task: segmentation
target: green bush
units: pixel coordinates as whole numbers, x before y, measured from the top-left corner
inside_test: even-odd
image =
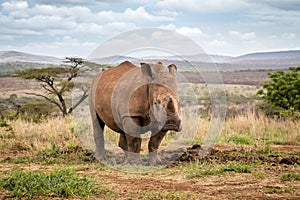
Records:
[[[300,67],[291,67],[289,72],[280,71],[269,74],[270,81],[266,81],[260,85],[264,88],[257,92],[257,95],[260,96],[266,105],[267,111],[269,115],[274,116],[274,115],[282,118],[291,117],[298,119],[300,118],[300,113],[299,115],[300,109]]]

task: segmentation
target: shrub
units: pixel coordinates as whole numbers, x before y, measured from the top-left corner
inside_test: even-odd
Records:
[[[51,104],[51,103],[43,101],[36,101],[34,102],[28,102],[21,105],[21,109],[20,109],[22,114],[20,114],[19,118],[29,121],[38,122],[45,119],[50,115],[53,113],[57,113],[58,111],[58,109]]]
[[[270,81],[263,82],[261,85],[264,88],[257,92],[257,95],[261,97],[265,104],[271,107],[279,117],[290,117],[290,116],[294,117],[299,118],[300,106],[300,67],[291,67],[289,72],[280,71],[269,74]]]

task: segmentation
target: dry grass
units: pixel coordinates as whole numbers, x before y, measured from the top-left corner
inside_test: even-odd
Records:
[[[94,148],[92,132],[88,124],[81,122],[87,129],[81,132],[75,128],[75,121],[71,118],[56,118],[47,120],[38,124],[21,120],[13,121],[9,122],[13,128],[13,131],[8,131],[3,128],[0,129],[0,150],[1,154],[19,152],[30,153],[40,151],[51,147],[51,142],[55,142],[56,145],[63,147],[70,145],[76,146],[84,144],[89,150]],[[240,115],[233,118],[229,118],[225,123],[222,131],[218,138],[218,143],[227,144],[247,144],[259,146],[280,144],[281,145],[300,145],[300,121],[284,120],[279,121],[274,119],[270,119],[262,115],[257,116],[249,112],[244,115]],[[196,124],[199,128],[195,129],[195,123],[190,120],[187,120],[182,133],[169,133],[163,141],[162,146],[166,146],[173,141],[180,141],[186,144],[199,143],[210,137],[207,133],[210,126],[215,126],[207,119],[200,118]],[[106,139],[117,147],[118,139],[118,135],[106,128]],[[147,142],[144,142],[143,149],[147,149]],[[147,141],[147,137],[143,140]]]
[[[227,120],[223,131],[220,140],[222,142],[227,142],[229,138],[236,135],[239,136],[247,137],[252,140],[254,145],[267,144],[271,144],[296,145],[300,145],[300,121],[290,120],[279,120],[267,118],[265,115],[256,115],[250,112],[249,112],[244,115],[240,115],[233,118]]]
[[[0,145],[0,151],[1,153],[5,152],[26,151],[26,152],[39,151],[50,147],[51,141],[55,141],[57,145],[65,146],[76,142],[77,138],[74,132],[74,127],[73,122],[71,118],[55,118],[53,119],[49,119],[40,123],[29,122],[22,120],[10,121],[9,123],[13,129],[12,131],[8,131],[3,128],[0,129],[1,142]]]

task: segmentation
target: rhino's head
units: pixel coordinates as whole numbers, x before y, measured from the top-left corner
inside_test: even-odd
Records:
[[[182,127],[181,122],[181,115],[177,93],[177,88],[176,75],[177,67],[173,64],[168,66],[168,71],[161,61],[155,64],[149,64],[141,63],[141,69],[144,75],[148,77],[150,82],[149,87],[148,93],[149,99],[148,99],[150,106],[150,117],[160,124],[160,129],[164,130],[168,130],[181,131]]]

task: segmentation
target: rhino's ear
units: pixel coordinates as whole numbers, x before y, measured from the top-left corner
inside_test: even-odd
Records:
[[[149,64],[143,63],[141,63],[141,70],[143,74],[143,75],[147,76],[151,78],[154,78],[154,72]]]
[[[177,66],[174,64],[172,64],[168,66],[168,69],[171,74],[175,75],[177,71]]]

